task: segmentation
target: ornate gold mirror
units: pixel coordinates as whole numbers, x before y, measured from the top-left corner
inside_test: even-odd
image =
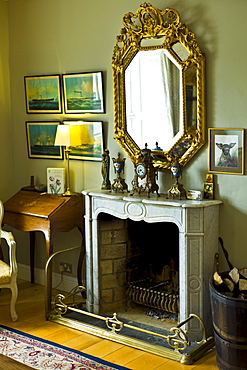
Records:
[[[125,14],[122,20],[124,26],[117,37],[117,42],[114,48],[112,60],[114,91],[114,138],[124,150],[134,164],[141,150],[147,145],[152,151],[154,166],[160,170],[169,169],[175,156],[182,167],[192,158],[205,142],[204,64],[204,57],[197,43],[195,35],[181,20],[179,14],[175,9],[167,8],[162,11],[154,7],[149,3],[143,3],[135,14],[131,13]]]

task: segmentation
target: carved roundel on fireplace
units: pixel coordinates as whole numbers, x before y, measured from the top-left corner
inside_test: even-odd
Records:
[[[145,217],[146,211],[145,207],[141,204],[137,203],[129,202],[125,204],[127,205],[126,206],[125,211],[129,218],[133,219],[143,217],[141,218]]]
[[[197,277],[191,276],[189,282],[190,291],[197,292],[199,292],[201,288],[201,283]]]

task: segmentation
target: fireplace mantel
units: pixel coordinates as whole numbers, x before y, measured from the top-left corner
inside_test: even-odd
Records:
[[[180,300],[179,321],[183,321],[192,313],[201,317],[206,327],[208,334],[212,335],[211,322],[210,299],[209,295],[208,282],[214,271],[214,256],[218,249],[219,225],[219,206],[222,202],[218,200],[205,200],[201,201],[185,200],[170,200],[163,196],[151,195],[149,199],[146,195],[131,196],[127,193],[115,193],[105,190],[84,190],[85,202],[85,225],[86,247],[86,278],[87,300],[87,309],[91,312],[98,314],[100,310],[100,281],[98,227],[98,215],[103,212],[121,219],[130,219],[134,221],[139,221],[143,220],[149,223],[162,222],[171,222],[177,225],[179,232],[179,294]],[[198,323],[191,321],[188,328],[188,333],[193,338],[201,338],[202,331]],[[162,248],[162,238],[169,238],[169,235],[161,235],[160,244]]]

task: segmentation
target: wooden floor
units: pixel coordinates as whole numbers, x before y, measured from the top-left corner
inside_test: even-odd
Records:
[[[8,326],[22,331],[63,345],[120,365],[125,366],[130,369],[139,370],[217,370],[215,354],[214,350],[212,350],[202,358],[192,365],[183,365],[175,361],[170,360],[135,349],[85,333],[51,322],[45,320],[44,313],[44,287],[39,285],[23,281],[19,281],[19,295],[16,308],[19,318],[17,322],[12,322],[10,318],[9,307],[10,294],[8,289],[3,289],[0,294],[0,324]],[[7,370],[9,367],[3,366]],[[10,366],[9,369],[16,368]]]

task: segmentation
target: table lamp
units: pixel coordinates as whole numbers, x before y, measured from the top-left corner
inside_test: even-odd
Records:
[[[78,193],[71,192],[70,189],[70,177],[69,158],[69,154],[71,150],[69,148],[71,144],[70,125],[58,125],[57,128],[56,134],[55,141],[54,145],[64,146],[65,148],[65,156],[67,160],[67,189],[63,196],[71,196],[76,194]]]

